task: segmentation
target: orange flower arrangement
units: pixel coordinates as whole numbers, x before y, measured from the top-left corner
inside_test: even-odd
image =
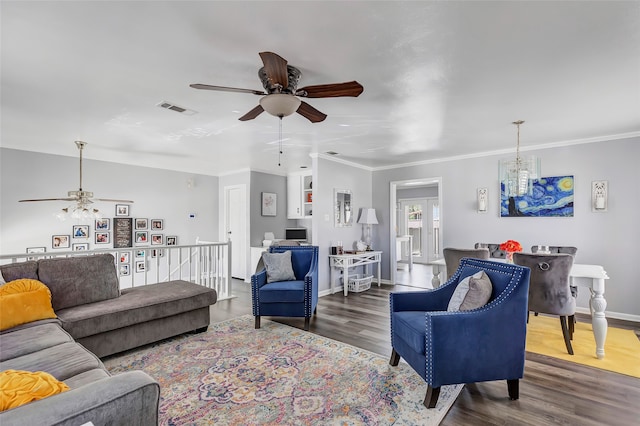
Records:
[[[513,253],[514,252],[521,252],[523,249],[521,245],[518,241],[512,240],[507,240],[507,241],[500,244],[499,248],[504,251]]]

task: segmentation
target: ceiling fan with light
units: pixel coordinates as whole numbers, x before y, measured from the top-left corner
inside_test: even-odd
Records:
[[[308,86],[298,89],[297,87],[301,74],[300,70],[288,64],[286,60],[273,52],[259,52],[264,66],[257,72],[265,91],[201,84],[191,84],[190,87],[197,89],[246,93],[262,96],[259,105],[238,119],[242,121],[247,121],[255,118],[264,111],[279,118],[291,115],[296,112],[314,123],[323,121],[327,116],[299,98],[358,97],[363,91],[363,86],[356,81]]]
[[[64,198],[25,199],[18,202],[60,201],[69,201],[75,203],[63,209],[57,216],[63,220],[68,213],[74,218],[96,218],[101,217],[99,210],[90,206],[96,201],[123,203],[134,203],[130,200],[98,198],[93,198],[93,192],[85,191],[82,186],[83,168],[83,150],[87,143],[82,141],[74,141],[80,152],[79,159],[79,189],[76,191],[68,191],[68,196]]]

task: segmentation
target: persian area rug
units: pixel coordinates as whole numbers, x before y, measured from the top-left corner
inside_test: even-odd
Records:
[[[591,323],[576,322],[572,344],[574,355],[569,355],[566,349],[558,317],[538,316],[530,315],[527,330],[526,350],[532,352],[549,356],[572,362],[640,378],[640,341],[633,331],[608,326],[604,350],[606,356],[602,359],[598,359],[595,352],[596,348]]]
[[[105,360],[104,364],[112,374],[138,369],[145,371],[160,383],[160,424],[165,425],[331,425],[438,425],[459,394],[463,385],[442,386],[437,407],[427,410],[423,405],[427,385],[404,361],[397,367],[389,366],[387,358],[355,347],[294,328],[263,319],[261,329],[255,330],[253,317],[248,315],[209,326],[208,332],[179,337],[148,347]]]

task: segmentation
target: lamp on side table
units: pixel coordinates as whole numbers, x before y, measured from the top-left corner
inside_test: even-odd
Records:
[[[367,244],[367,250],[371,250],[371,224],[378,224],[376,213],[374,208],[361,208],[359,217],[357,222],[363,225],[363,232],[366,225],[365,243]]]

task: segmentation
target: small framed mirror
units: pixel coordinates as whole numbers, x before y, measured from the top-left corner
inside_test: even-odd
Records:
[[[334,223],[335,227],[347,227],[352,226],[353,222],[352,203],[352,198],[351,191],[347,190],[342,190],[334,189]]]

